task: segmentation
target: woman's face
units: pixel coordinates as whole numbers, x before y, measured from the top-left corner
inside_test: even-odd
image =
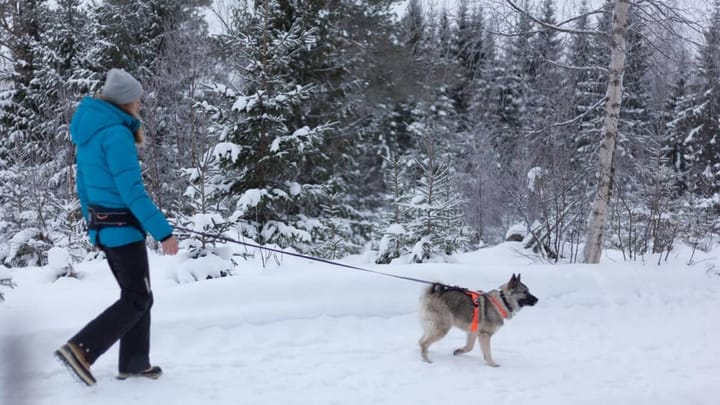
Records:
[[[128,112],[132,115],[138,117],[141,109],[141,99],[137,100],[132,102],[125,105]]]

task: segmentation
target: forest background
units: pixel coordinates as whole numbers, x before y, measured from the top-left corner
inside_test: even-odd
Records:
[[[451,254],[510,239],[522,240],[528,251],[552,261],[580,261],[592,205],[598,186],[598,157],[603,133],[614,2],[578,2],[576,9],[559,13],[556,1],[458,1],[450,8],[413,0],[323,1],[262,0],[252,1],[167,0],[86,2],[78,0],[1,0],[0,43],[3,47],[0,83],[0,260],[7,267],[44,265],[51,247],[67,249],[76,261],[96,256],[88,242],[75,191],[74,149],[68,134],[68,123],[80,99],[99,90],[109,67],[123,67],[141,80],[146,90],[142,113],[148,141],[139,149],[148,192],[173,223],[183,227],[333,259],[371,249],[378,264],[406,257],[411,261],[446,260]],[[622,97],[605,247],[619,249],[626,260],[663,260],[678,242],[709,250],[717,240],[720,187],[720,2],[709,3],[703,15],[683,1],[634,1],[628,12]],[[215,255],[228,263],[216,276],[232,274],[235,258],[207,238],[181,234],[183,247],[196,257]]]

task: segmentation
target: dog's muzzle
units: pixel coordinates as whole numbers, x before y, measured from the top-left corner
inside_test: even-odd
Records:
[[[539,300],[539,299],[531,294],[528,293],[527,296],[519,300],[518,299],[518,303],[521,307],[524,306],[534,306]]]

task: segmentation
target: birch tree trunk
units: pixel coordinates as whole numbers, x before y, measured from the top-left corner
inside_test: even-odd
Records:
[[[630,5],[630,0],[616,0],[614,4],[612,32],[610,44],[611,55],[609,69],[609,80],[606,95],[606,114],[602,131],[603,135],[599,155],[598,188],[589,218],[584,253],[584,263],[599,263],[603,247],[606,232],[609,213],[609,205],[612,194],[615,167],[614,160],[617,136],[618,122],[622,98],[624,65],[625,65],[625,51],[627,22]]]

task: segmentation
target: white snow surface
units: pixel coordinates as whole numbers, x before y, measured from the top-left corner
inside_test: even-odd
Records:
[[[520,244],[507,243],[454,257],[453,263],[373,265],[369,255],[347,258],[344,263],[379,271],[484,290],[495,288],[517,272],[540,300],[536,306],[523,309],[493,337],[493,355],[501,368],[485,366],[478,347],[466,355],[454,357],[451,352],[464,344],[464,335],[455,329],[429,349],[433,365],[421,362],[417,341],[422,333],[416,310],[423,284],[284,255],[275,260],[242,261],[232,277],[178,284],[178,269],[194,267],[189,258],[150,255],[154,295],[151,360],[166,372],[159,380],[116,380],[117,344],[91,367],[99,384],[87,388],[72,380],[67,371],[54,360],[52,352],[119,296],[119,291],[104,260],[73,265],[83,279],[63,278],[55,281],[50,268],[9,269],[17,288],[2,288],[6,301],[0,304],[0,405],[158,404],[262,404],[266,405],[395,404],[628,404],[639,405],[716,404],[720,393],[720,293],[719,260],[712,253],[694,257],[695,265],[687,265],[689,252],[676,253],[664,265],[627,263],[611,252],[599,265],[566,264],[554,265],[537,262],[519,249]]]

